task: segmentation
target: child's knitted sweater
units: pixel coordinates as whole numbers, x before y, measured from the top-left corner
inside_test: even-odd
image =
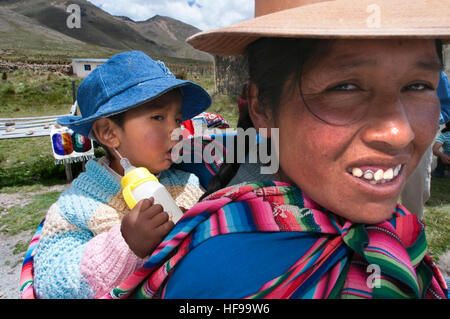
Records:
[[[122,196],[120,182],[104,167],[95,160],[90,160],[86,165],[86,172],[82,173],[49,209],[46,218],[39,242],[35,250],[34,263],[35,291],[38,298],[93,298],[103,296],[131,274],[146,261],[139,258],[129,249],[120,232],[120,223],[128,208]],[[165,186],[178,205],[188,209],[192,207],[203,193],[198,179],[195,175],[174,169],[169,169],[161,173],[158,180]]]

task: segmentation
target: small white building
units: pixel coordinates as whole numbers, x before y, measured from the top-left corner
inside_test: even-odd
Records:
[[[79,58],[81,59],[72,59],[72,66],[74,75],[80,78],[84,78],[85,77],[96,68],[101,65],[108,60],[106,59],[90,59],[86,58],[84,59]]]

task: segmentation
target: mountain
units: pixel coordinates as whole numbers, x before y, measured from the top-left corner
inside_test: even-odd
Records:
[[[135,22],[129,18],[113,16],[85,0],[0,0],[0,48],[25,50],[29,49],[38,50],[39,45],[41,50],[67,51],[66,47],[93,57],[92,53],[97,47],[102,54],[107,52],[109,56],[116,52],[127,50],[141,50],[153,57],[168,57],[212,62],[212,56],[194,49],[185,42],[186,38],[200,30],[172,18],[156,16],[144,22]],[[81,12],[81,28],[68,28],[66,22],[68,15],[66,9],[69,4],[76,4],[80,6]]]
[[[145,21],[136,22],[126,17],[116,17],[150,40],[162,45],[177,56],[181,56],[185,58],[199,60],[212,61],[211,56],[208,54],[194,49],[184,41],[190,36],[201,31],[201,30],[178,20],[168,17],[157,15]]]
[[[65,59],[73,57],[81,57],[85,56],[94,57],[101,57],[110,56],[118,51],[107,48],[88,44],[47,27],[33,19],[17,13],[6,7],[0,6],[0,57],[5,52],[14,52],[14,60],[23,60],[31,58],[42,60],[42,57],[46,57],[51,60],[56,57]],[[7,59],[11,59],[10,54]]]

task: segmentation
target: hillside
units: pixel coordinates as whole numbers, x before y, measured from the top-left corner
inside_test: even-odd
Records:
[[[64,58],[88,56],[93,57],[100,57],[109,56],[117,52],[111,49],[88,44],[46,27],[42,25],[35,20],[22,15],[13,11],[8,8],[0,6],[0,56],[3,56],[2,52],[10,51],[14,52],[14,58],[20,60],[31,57],[35,59],[40,58],[40,59],[60,57]]]
[[[148,39],[160,44],[165,47],[176,56],[192,59],[210,61],[212,61],[212,57],[208,54],[194,49],[184,41],[190,36],[201,31],[199,29],[172,18],[157,15],[147,20],[136,22],[126,17],[116,17],[137,31]]]
[[[168,57],[208,61],[212,61],[211,56],[196,50],[183,41],[189,36],[200,30],[171,18],[157,16],[144,22],[135,22],[127,18],[112,16],[85,0],[72,0],[68,1],[60,0],[2,0],[0,4],[0,48],[17,50],[21,52],[31,51],[40,54],[51,54],[72,56],[107,57],[119,51],[130,50],[141,50],[154,57]],[[66,6],[70,4],[78,4],[81,9],[81,29],[69,29],[66,25],[67,14]]]

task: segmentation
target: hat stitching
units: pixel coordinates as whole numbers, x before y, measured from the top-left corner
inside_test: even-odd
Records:
[[[103,79],[102,74],[102,70],[100,67],[99,73],[102,84],[106,92],[108,98],[108,100],[110,95],[109,93],[106,85]]]

